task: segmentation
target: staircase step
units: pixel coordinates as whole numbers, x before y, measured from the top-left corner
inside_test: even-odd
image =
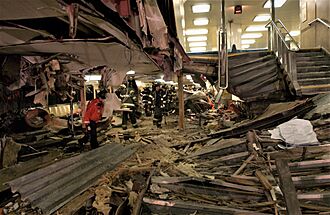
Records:
[[[329,60],[330,62],[330,58],[328,56],[324,55],[318,55],[316,56],[300,57],[298,57],[296,58],[297,62],[308,61],[317,61],[321,60],[321,61],[325,60]]]
[[[302,79],[315,78],[321,78],[330,77],[330,69],[329,71],[309,72],[302,72],[304,73],[298,72],[297,75],[298,79]]]
[[[326,65],[330,65],[330,60],[326,59],[327,60],[310,61],[301,62],[297,62],[297,67],[313,66],[319,66]]]
[[[298,79],[298,81],[299,85],[303,86],[312,85],[322,85],[327,84],[325,85],[330,85],[330,77],[326,78],[316,78],[302,79]]]
[[[263,62],[273,59],[274,59],[274,56],[270,55],[268,55],[258,58],[252,59],[249,61],[241,63],[235,64],[231,64],[231,62],[229,62],[229,69],[234,69],[240,67],[251,65],[256,63]]]
[[[314,72],[329,71],[330,70],[330,66],[324,65],[320,65],[322,66],[309,66],[297,68],[297,72],[300,73],[310,72]]]
[[[297,57],[305,57],[316,56],[323,55],[325,54],[321,51],[313,51],[309,52],[296,52]]]
[[[271,59],[271,60],[264,62],[259,63],[255,65],[249,65],[241,67],[236,68],[229,70],[230,76],[230,78],[234,78],[245,74],[252,71],[257,70],[275,65],[277,65],[277,63],[275,59]]]
[[[244,64],[242,63],[248,62],[253,60],[262,58],[268,55],[270,55],[270,52],[252,52],[248,53],[239,53],[233,54],[228,56],[229,68],[231,68],[231,66],[239,64]]]
[[[300,88],[303,95],[313,95],[323,93],[330,93],[330,84],[326,84],[322,85],[318,85],[314,86],[316,85],[301,86],[301,88]]]
[[[275,74],[277,74],[277,69],[276,71],[277,66],[275,65],[271,65],[257,70],[253,70],[245,73],[238,77],[233,78],[229,79],[231,80],[231,85],[233,85],[233,86],[245,84],[251,82],[260,81],[264,80],[267,76],[272,76]]]

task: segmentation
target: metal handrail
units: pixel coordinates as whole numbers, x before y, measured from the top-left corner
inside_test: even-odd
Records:
[[[282,65],[284,70],[289,76],[293,85],[293,87],[298,95],[299,93],[300,95],[300,87],[297,81],[296,55],[296,51],[299,50],[299,47],[286,28],[283,23],[279,20],[275,22],[273,20],[268,23],[267,23],[266,27],[270,30],[268,31],[269,35],[269,50],[273,51]],[[289,45],[287,41],[285,41],[285,37],[286,35],[290,35],[291,39],[290,43]],[[284,32],[281,31],[277,25],[277,24],[281,25],[281,29],[284,29]],[[296,45],[295,49],[290,48],[290,47],[292,43],[295,47]]]
[[[280,19],[279,18],[276,22],[272,21],[271,21],[266,24],[266,27],[270,28],[270,25],[273,26],[273,27],[282,41],[285,45],[287,49],[291,51],[295,51],[299,50],[299,47],[297,43],[291,35],[286,27]],[[296,46],[296,49],[292,50],[289,46],[285,40],[285,37],[284,39],[283,34],[278,27],[276,23],[279,23],[284,30],[285,28],[285,34],[289,36],[290,37],[290,41]]]
[[[280,19],[278,19],[278,24],[279,22],[281,26],[285,29],[286,33],[290,38],[290,40],[293,44],[294,42],[294,44],[297,48],[298,50],[299,48],[299,47],[297,43],[294,39],[289,32],[289,31]]]
[[[277,26],[274,21],[269,21],[271,22],[267,23],[266,27],[270,27],[270,25],[274,28],[277,33],[277,34],[281,39],[284,44],[289,51],[290,49],[290,48],[286,42],[284,37],[283,36],[281,32]]]
[[[320,18],[317,18],[307,24],[310,26],[315,22],[319,22],[329,28],[330,28],[330,24]]]

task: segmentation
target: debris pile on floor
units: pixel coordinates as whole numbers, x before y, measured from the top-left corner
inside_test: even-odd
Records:
[[[123,132],[120,127],[102,131],[101,137],[118,145],[137,145],[137,150],[126,161],[119,164],[117,168],[105,174],[92,186],[78,195],[73,196],[65,205],[56,203],[51,211],[58,209],[57,214],[84,214],[88,213],[115,214],[210,214],[324,214],[330,210],[330,177],[329,173],[330,155],[330,115],[323,111],[322,106],[326,97],[320,96],[316,98],[293,102],[274,104],[267,108],[263,114],[255,119],[236,124],[229,128],[213,132],[195,124],[186,124],[186,128],[182,131],[175,128],[170,119],[163,129],[156,129],[149,125],[142,125],[136,129],[129,129]],[[22,196],[5,207],[6,211],[14,211],[13,204],[25,199],[24,192],[19,191]],[[298,127],[303,123],[308,124],[309,131],[303,131]],[[113,156],[107,157],[104,151],[100,159],[114,161]],[[21,206],[16,210],[24,212],[30,208]],[[291,144],[301,140],[303,144]],[[35,206],[42,208],[38,204],[32,202]],[[84,153],[78,156],[88,156]]]

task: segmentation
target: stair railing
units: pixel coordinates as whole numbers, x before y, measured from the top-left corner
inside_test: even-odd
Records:
[[[269,50],[274,52],[278,58],[282,65],[285,72],[289,75],[296,93],[300,92],[300,88],[297,80],[296,55],[295,51],[299,51],[299,47],[297,43],[290,34],[288,30],[280,20],[275,22],[271,20],[266,26],[268,29],[268,42]]]
[[[330,28],[330,24],[320,18],[317,18],[307,24],[310,26],[314,23],[317,22],[319,22],[324,25],[328,28]]]

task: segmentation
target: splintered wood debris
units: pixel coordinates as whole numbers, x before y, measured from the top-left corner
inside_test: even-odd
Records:
[[[282,123],[283,118],[270,117],[266,118],[272,126],[261,127],[255,131],[253,123],[236,126],[234,132],[226,132],[226,137],[208,135],[210,130],[204,130],[195,125],[189,125],[183,132],[169,126],[161,130],[148,127],[124,131],[114,129],[106,131],[102,135],[121,144],[140,143],[139,149],[125,162],[120,165],[116,170],[103,175],[97,186],[91,188],[71,201],[64,207],[58,210],[58,214],[81,214],[88,213],[117,214],[233,214],[325,214],[330,211],[330,136],[328,130],[330,125],[329,116],[320,114],[309,119],[317,136],[320,145],[292,147],[288,149],[283,141],[271,138],[271,134],[266,129],[270,129]],[[295,110],[300,114],[307,109],[300,103],[300,108]],[[294,111],[290,111],[290,115],[295,115]],[[309,108],[309,102],[305,105]]]

